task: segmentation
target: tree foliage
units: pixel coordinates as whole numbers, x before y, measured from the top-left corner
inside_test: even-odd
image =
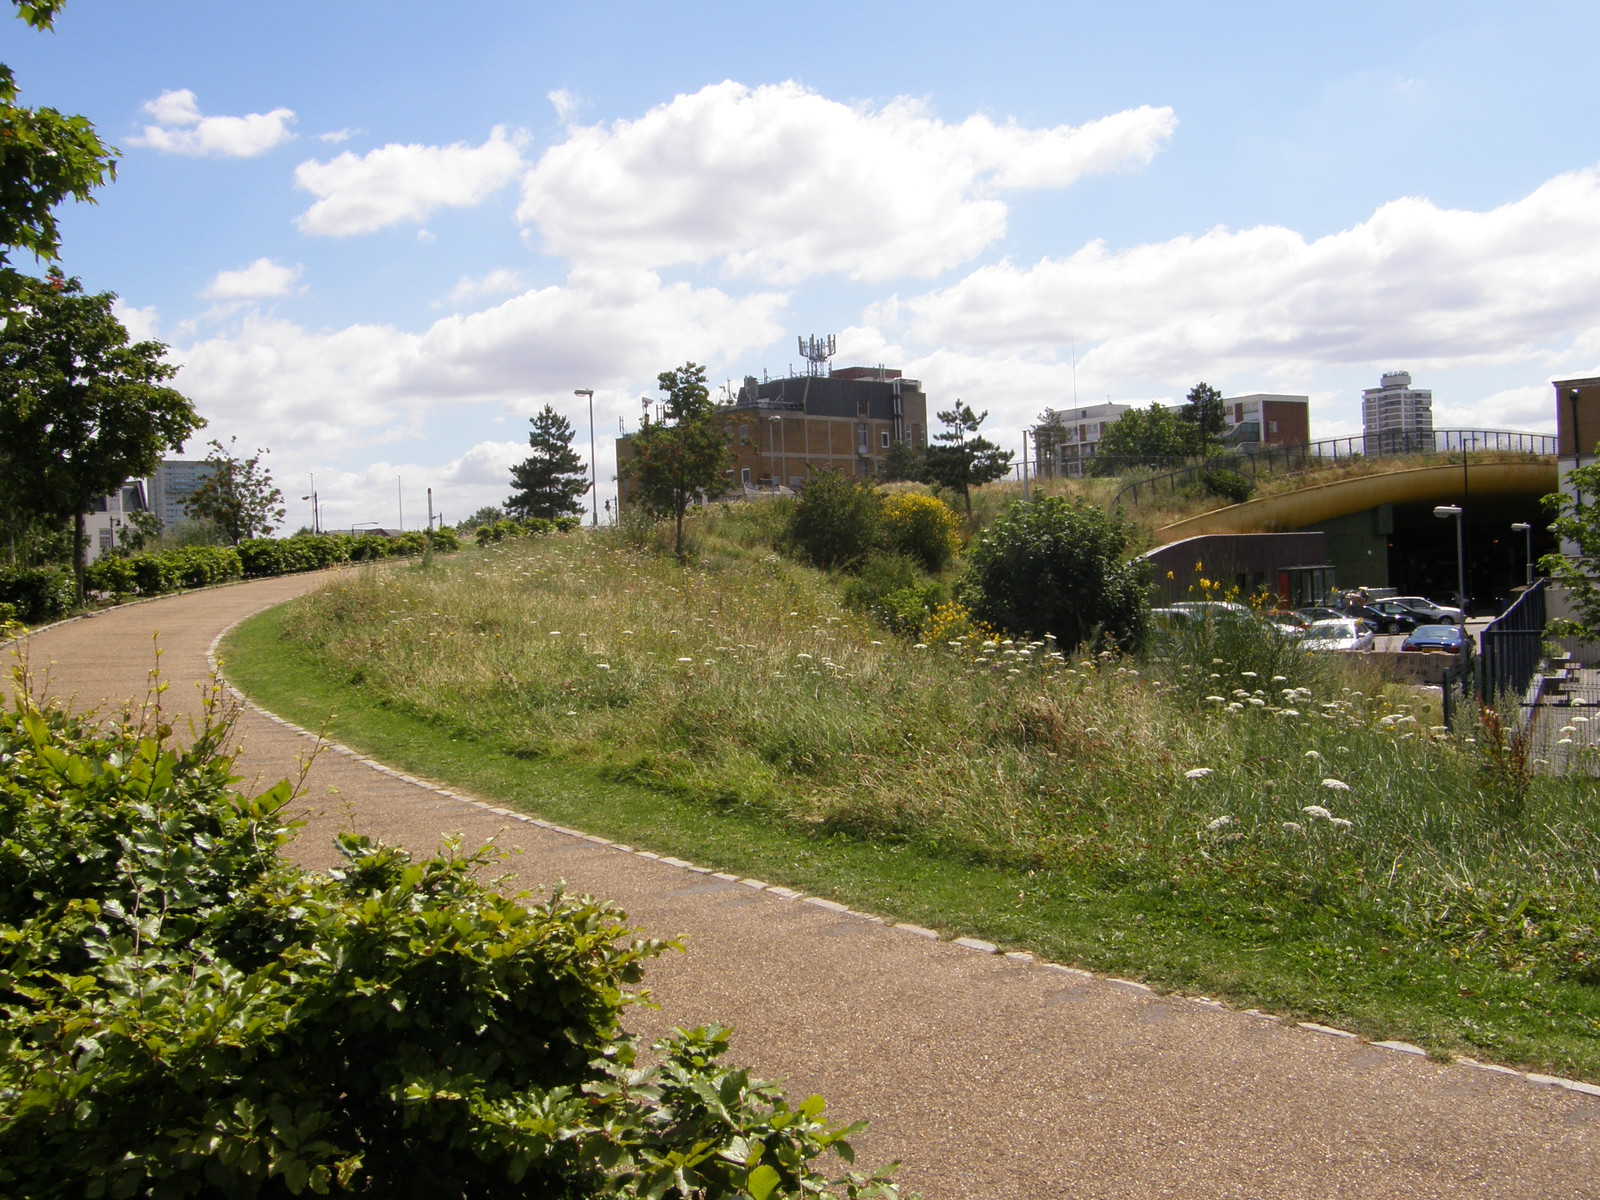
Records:
[[[925,477],[924,454],[905,441],[895,441],[880,459],[878,477],[881,482],[919,481]]]
[[[1010,468],[1012,455],[976,433],[989,413],[975,414],[971,407],[958,399],[952,409],[936,414],[946,428],[933,436],[937,445],[929,446],[924,459],[925,478],[929,482],[962,494],[967,515],[971,515],[970,488],[992,482],[1004,476]]]
[[[1569,557],[1562,554],[1547,555],[1538,562],[1540,571],[1565,588],[1568,602],[1576,615],[1576,622],[1589,637],[1600,637],[1600,527],[1600,447],[1596,447],[1596,460],[1567,472],[1565,479],[1576,491],[1571,494],[1564,492],[1544,496],[1543,503],[1554,518],[1550,528],[1563,541],[1575,545],[1577,553]]]
[[[1148,410],[1133,409],[1104,426],[1096,452],[1089,464],[1089,471],[1096,476],[1113,476],[1138,468],[1171,466],[1190,453],[1192,432],[1172,409],[1152,404]]]
[[[512,469],[513,494],[504,503],[509,516],[521,519],[538,517],[547,520],[582,513],[578,499],[589,492],[590,484],[584,460],[572,447],[573,431],[569,421],[548,404],[530,420],[529,444],[532,454]]]
[[[829,1125],[817,1096],[792,1106],[779,1090],[719,1061],[729,1041],[721,1028],[673,1032],[646,1067],[619,1023],[647,963],[665,944],[639,937],[614,906],[556,891],[544,899],[501,894],[479,880],[487,857],[452,848],[420,861],[347,832],[337,838],[344,864],[330,873],[303,872],[285,862],[287,782],[256,796],[236,792],[226,724],[213,715],[181,746],[153,712],[145,724],[104,724],[22,698],[0,727],[0,992],[0,1194],[49,1200],[83,1196],[595,1197],[703,1198],[897,1195],[893,1185],[825,1178],[818,1159],[831,1150],[848,1160],[851,1128]]]
[[[675,518],[675,553],[681,560],[684,556],[683,522],[687,508],[697,496],[722,491],[724,474],[732,459],[727,432],[709,395],[704,367],[689,361],[682,367],[658,374],[659,389],[666,394],[661,420],[646,419],[631,440],[632,458],[622,468],[623,474],[635,483],[638,502],[650,514]]]
[[[1064,650],[1105,636],[1126,647],[1143,642],[1148,622],[1149,565],[1124,559],[1129,537],[1128,526],[1098,507],[1060,497],[1041,497],[1025,503],[1014,503],[980,533],[968,552],[973,579],[965,600],[978,617],[1020,636],[1036,638],[1050,634]]]
[[[869,481],[847,477],[834,470],[819,471],[808,480],[792,513],[786,534],[788,542],[812,565],[828,570],[856,568],[866,558],[877,538],[880,495]]]
[[[259,449],[249,458],[241,460],[235,452],[237,438],[231,438],[227,447],[215,438],[208,443],[210,449],[205,460],[206,471],[184,505],[186,514],[193,519],[211,524],[231,546],[248,539],[267,536],[282,523],[286,512],[281,491],[273,484],[270,473],[260,461],[266,451]]]
[[[1190,447],[1192,452],[1203,456],[1208,454],[1226,428],[1226,415],[1221,391],[1202,381],[1191,387],[1179,415],[1189,430]]]
[[[167,450],[177,451],[202,422],[185,396],[165,384],[177,371],[165,361],[166,347],[155,340],[133,343],[112,310],[114,294],[84,294],[80,282],[52,271],[44,281],[21,276],[17,304],[0,333],[0,502],[27,516],[73,523],[73,558],[81,600],[85,548],[85,515],[95,500],[120,488],[127,479],[149,476]]]
[[[58,261],[60,241],[55,209],[68,198],[89,202],[91,191],[114,178],[117,152],[100,141],[91,123],[81,116],[64,115],[52,108],[29,109],[18,104],[20,91],[11,70],[0,63],[0,312],[15,303],[25,280],[10,264],[9,252],[18,248],[46,262]],[[49,30],[62,0],[17,1],[18,16],[36,29]]]

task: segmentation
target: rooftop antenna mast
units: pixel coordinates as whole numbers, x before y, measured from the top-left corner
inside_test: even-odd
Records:
[[[799,352],[808,361],[807,374],[811,376],[821,376],[827,373],[827,362],[836,352],[835,336],[830,334],[823,337],[813,335],[809,337],[798,337]]]

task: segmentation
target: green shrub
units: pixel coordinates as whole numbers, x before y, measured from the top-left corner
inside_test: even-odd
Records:
[[[76,597],[74,581],[70,573],[59,567],[26,567],[0,566],[0,601],[13,607],[19,619],[28,624],[36,624],[54,619],[66,613],[74,604]]]
[[[433,549],[440,552],[453,552],[460,549],[460,540],[455,530],[447,527],[441,527],[428,532],[428,537]]]
[[[636,938],[615,907],[558,892],[539,903],[497,893],[477,879],[486,855],[449,851],[421,862],[348,833],[338,838],[345,866],[327,874],[304,873],[284,862],[286,782],[256,797],[232,792],[226,725],[208,717],[189,746],[179,747],[161,729],[102,724],[21,699],[0,727],[0,966],[0,1193],[25,1197],[335,1195],[561,1197],[836,1195],[815,1165],[828,1149],[848,1156],[847,1129],[828,1126],[816,1097],[792,1109],[777,1089],[718,1063],[728,1038],[720,1029],[678,1031],[658,1046],[659,1066],[641,1070],[619,1018],[644,965],[664,944]],[[893,1185],[843,1183],[849,1194],[894,1196]]]
[[[1124,559],[1129,530],[1121,521],[1097,507],[1056,497],[1042,497],[1012,504],[981,532],[968,555],[973,575],[962,598],[978,618],[1018,635],[1036,637],[1051,633],[1062,647],[1070,648],[1104,635],[1126,646],[1143,642],[1148,622],[1148,564]]]
[[[947,565],[960,546],[960,520],[949,506],[934,496],[908,491],[890,495],[883,500],[879,516],[882,540],[888,550],[917,560],[927,572],[937,574]]]
[[[137,578],[131,557],[105,555],[85,567],[85,586],[87,591],[117,597],[129,595],[137,592]]]
[[[1243,503],[1255,491],[1255,482],[1238,472],[1221,468],[1214,468],[1203,471],[1202,480],[1208,491],[1236,503]]]
[[[801,558],[822,569],[852,569],[860,565],[872,548],[877,538],[880,495],[869,481],[848,478],[833,470],[826,470],[815,475],[807,482],[793,511],[787,533],[787,542]]]

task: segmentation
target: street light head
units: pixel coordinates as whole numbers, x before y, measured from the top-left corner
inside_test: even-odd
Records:
[[[1530,524],[1526,522],[1517,522],[1510,525],[1512,531],[1528,533],[1532,528]]]
[[[587,396],[592,398],[593,394],[593,389],[575,389],[573,394],[576,396]]]
[[[1436,506],[1433,511],[1435,516],[1439,518],[1458,517],[1462,514],[1463,510],[1461,506],[1455,505],[1444,505],[1440,506]]]

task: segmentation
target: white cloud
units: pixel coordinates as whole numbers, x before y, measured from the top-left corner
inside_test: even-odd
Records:
[[[1175,379],[1265,372],[1304,377],[1320,366],[1403,362],[1414,369],[1512,363],[1554,355],[1573,338],[1584,339],[1600,320],[1600,173],[1592,169],[1555,177],[1523,199],[1486,212],[1441,209],[1423,199],[1405,198],[1386,204],[1359,226],[1311,241],[1290,229],[1266,226],[1235,232],[1223,229],[1116,252],[1096,240],[1069,257],[1019,266],[1008,261],[979,269],[949,288],[876,306],[867,316],[922,342],[996,351],[1041,352],[1064,358],[1070,342],[1077,341],[1079,371],[1112,378]]]
[[[147,146],[162,152],[194,156],[253,158],[295,137],[290,125],[295,119],[294,111],[280,107],[267,113],[254,113],[243,116],[202,116],[193,90],[181,89],[174,91],[165,91],[155,100],[146,103],[143,108],[156,122],[145,126],[143,132],[128,139],[132,144]]]
[[[153,306],[139,307],[128,304],[119,298],[113,302],[112,312],[128,332],[131,341],[136,342],[156,339],[158,335],[158,318],[157,309]]]
[[[345,453],[353,448],[421,437],[430,422],[463,405],[494,405],[518,413],[544,400],[569,401],[574,386],[594,387],[601,423],[636,414],[637,388],[651,384],[658,370],[689,358],[703,362],[734,361],[781,336],[778,317],[787,297],[767,292],[735,298],[717,290],[665,283],[648,272],[576,271],[566,285],[529,291],[483,312],[445,317],[420,334],[369,324],[317,332],[252,311],[226,331],[182,347],[173,356],[184,365],[180,385],[215,425],[237,431],[241,439],[296,455]]]
[[[828,272],[876,281],[903,275],[929,276],[968,260],[1004,234],[1007,208],[993,193],[1009,188],[1068,186],[1081,177],[1145,163],[1169,138],[1176,122],[1170,108],[1138,108],[1075,127],[1028,129],[976,115],[951,126],[930,115],[919,101],[901,97],[879,109],[841,105],[792,82],[751,89],[729,80],[655,108],[637,120],[572,129],[566,141],[548,150],[524,180],[519,219],[538,228],[548,249],[577,261],[619,261],[651,266],[718,261],[729,275],[789,282]]]
[[[462,275],[448,296],[449,301],[457,303],[485,296],[511,294],[521,289],[524,285],[522,273],[508,268],[497,268],[478,278]]]
[[[556,112],[558,119],[565,122],[577,108],[578,101],[574,95],[565,89],[559,89],[548,92],[548,98]]]
[[[1554,390],[1548,382],[1506,389],[1478,400],[1462,404],[1440,402],[1436,396],[1433,412],[1435,428],[1464,429],[1506,429],[1527,432],[1554,433],[1556,426],[1556,406]]]
[[[304,269],[301,265],[285,266],[263,256],[242,269],[220,271],[201,294],[204,298],[224,301],[288,295]]]
[[[302,231],[312,235],[343,236],[368,233],[401,222],[420,223],[439,209],[472,207],[517,177],[523,166],[520,150],[527,137],[497,125],[483,144],[474,147],[461,142],[446,146],[388,144],[359,157],[348,151],[327,162],[312,160],[300,164],[295,171],[295,185],[319,198],[296,221]]]
[[[337,144],[342,143],[350,139],[358,131],[348,128],[325,132],[317,135],[318,140],[326,143]]]

